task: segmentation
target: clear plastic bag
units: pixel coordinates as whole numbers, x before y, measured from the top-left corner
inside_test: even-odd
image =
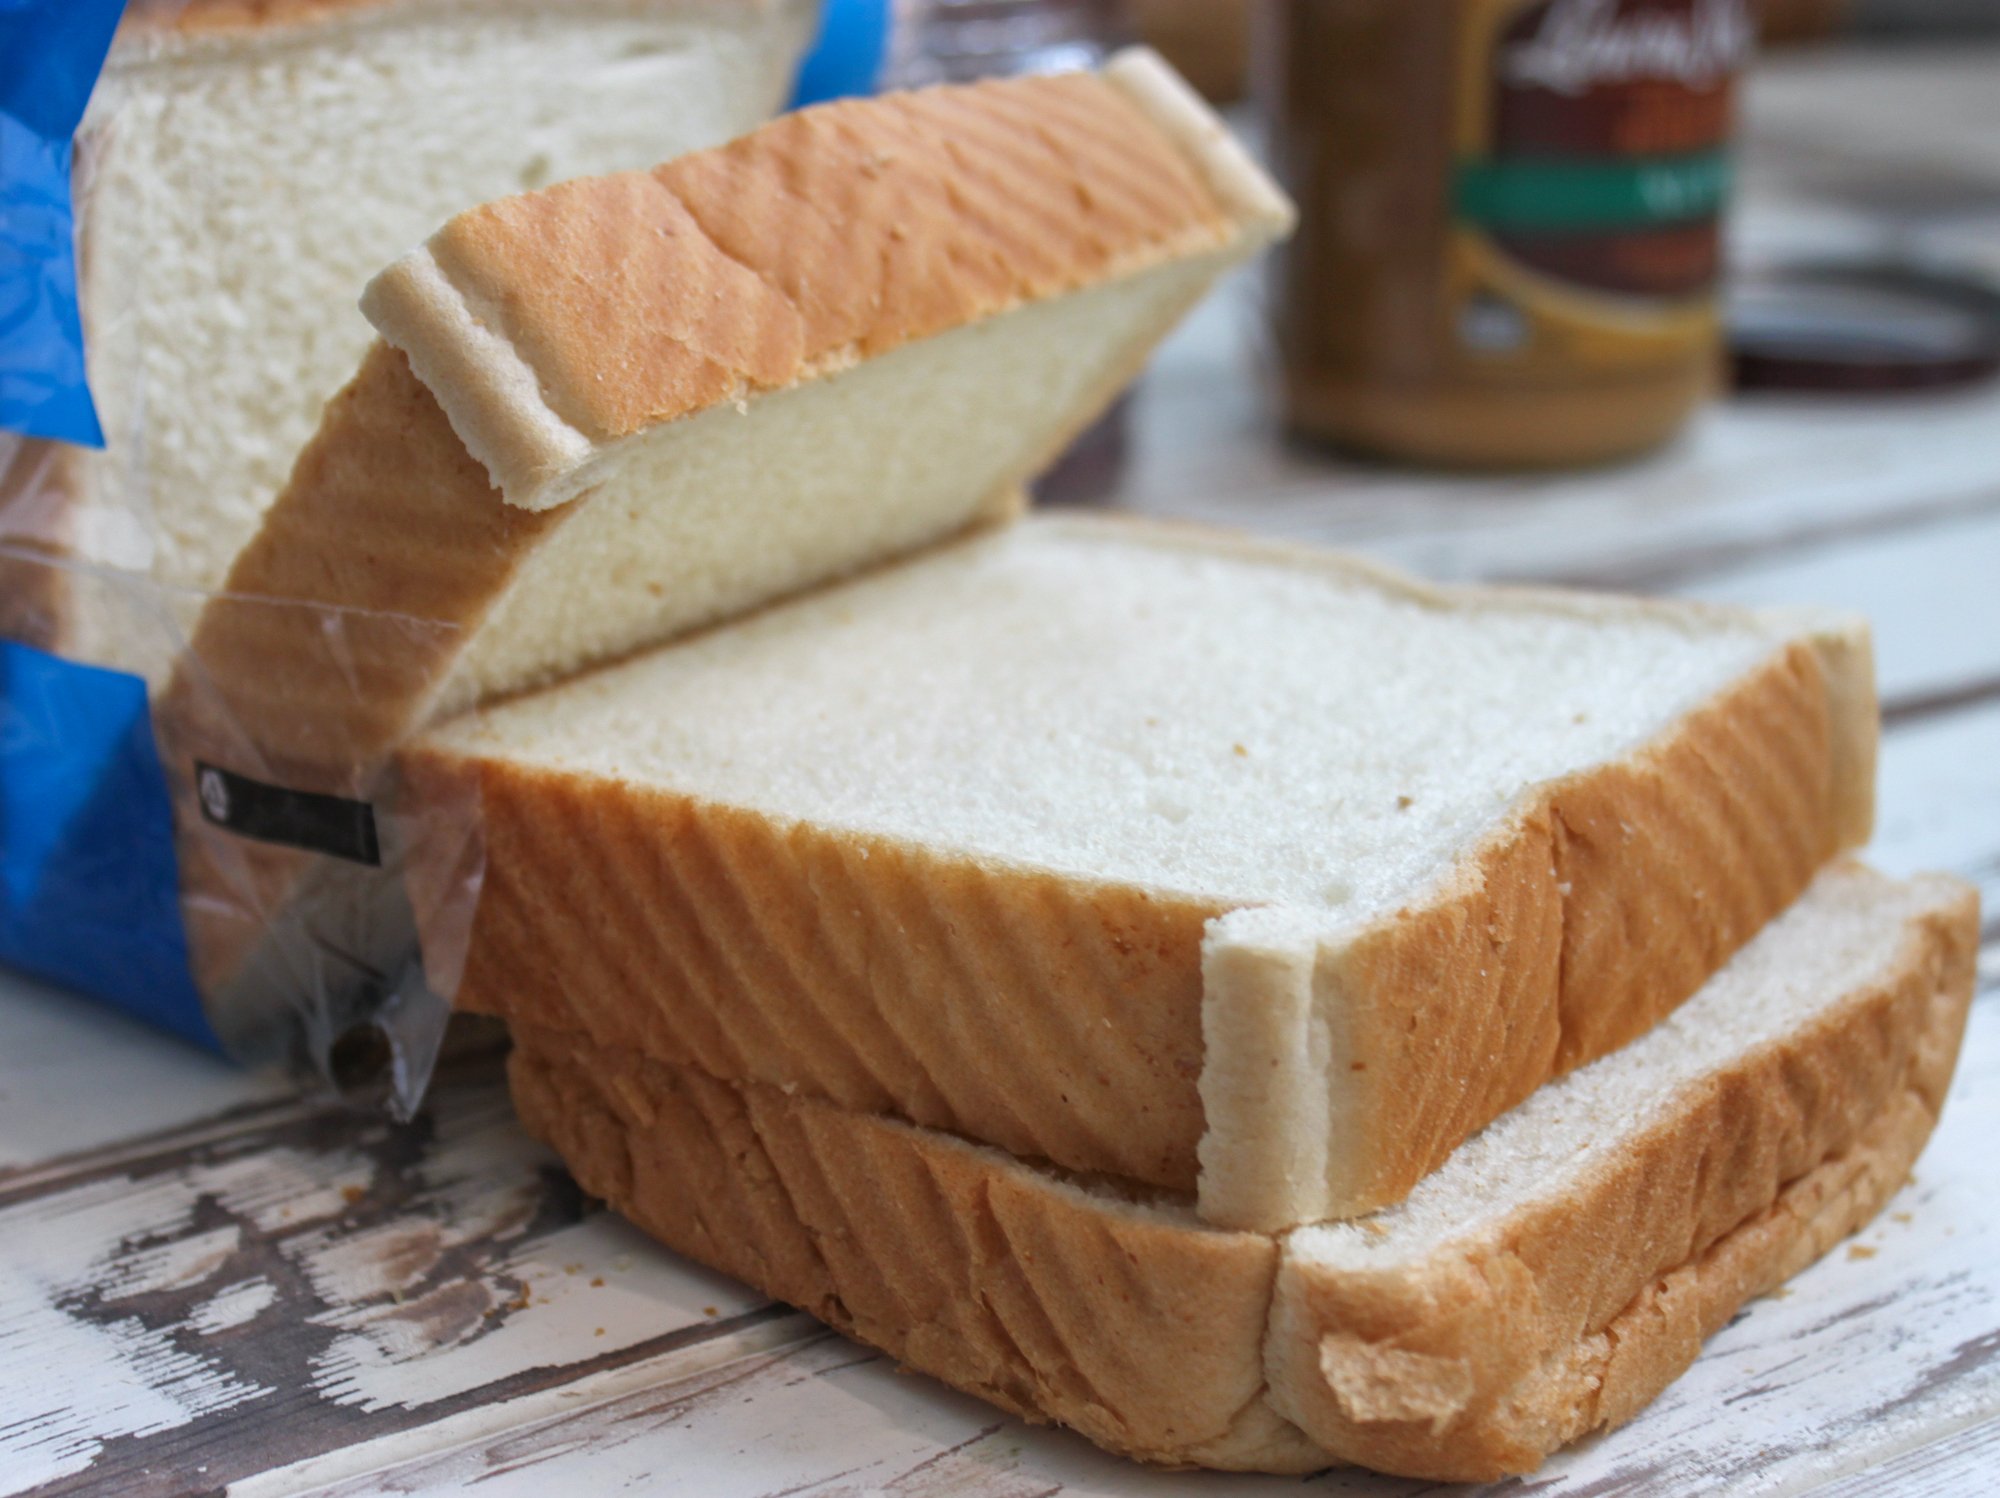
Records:
[[[446,1024],[482,875],[480,816],[470,793],[446,784],[407,794],[390,763],[270,759],[263,736],[242,726],[184,644],[188,621],[211,600],[164,589],[144,578],[0,545],[0,571],[44,594],[65,593],[152,647],[164,687],[148,694],[144,677],[79,663],[18,642],[0,642],[0,959],[80,989],[247,1064],[285,1066],[303,1078],[377,1095],[400,1113],[419,1101]],[[336,641],[391,637],[421,655],[444,627],[397,616],[354,616],[305,604],[258,600],[236,606],[310,616],[310,627]]]

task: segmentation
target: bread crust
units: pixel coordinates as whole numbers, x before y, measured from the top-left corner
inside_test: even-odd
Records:
[[[1896,962],[1808,1024],[1685,1088],[1607,1162],[1414,1264],[1372,1272],[1315,1261],[1306,1230],[1287,1239],[1202,1225],[1185,1199],[1071,1180],[955,1138],[600,1047],[578,1033],[517,1026],[510,1075],[524,1121],[564,1156],[581,1183],[677,1250],[791,1302],[907,1363],[1029,1419],[1064,1422],[1109,1449],[1150,1462],[1294,1473],[1345,1462],[1436,1480],[1486,1480],[1530,1470],[1562,1444],[1629,1419],[1681,1371],[1742,1302],[1781,1283],[1869,1219],[1901,1184],[1936,1120],[1970,1002],[1977,920],[1971,891],[1939,880],[1927,910],[1910,921]]]
[[[39,555],[35,549],[0,542],[0,639],[59,654],[65,646],[66,625],[71,617],[71,583],[59,560]]]
[[[1201,1193],[1203,1214],[1224,1225],[1270,1230],[1397,1201],[1469,1134],[1548,1078],[1631,1040],[1690,995],[1842,849],[1866,834],[1867,791],[1842,784],[1840,741],[1873,734],[1870,683],[1829,683],[1819,639],[1848,633],[1832,622],[1792,642],[1632,756],[1533,791],[1437,890],[1378,923],[1277,965],[1311,972],[1311,991],[1294,1003],[1273,992],[1273,967],[1219,960],[1229,914],[1215,901],[1094,882],[775,818],[613,778],[580,776],[422,744],[403,757],[413,782],[439,787],[469,778],[486,814],[489,870],[458,1003],[471,1010],[583,1030],[610,1044],[966,1134],[1027,1157]],[[1090,523],[1091,532],[1282,561],[1460,609],[1529,602],[1604,615],[1659,611],[1699,623],[1705,610],[1494,590],[1437,590],[1329,553],[1230,541],[1129,520]],[[1338,1037],[1331,1067],[1283,1018],[1304,1004]],[[1315,1139],[1297,1139],[1292,1102],[1317,1088],[1330,1126]],[[811,1020],[820,1042],[798,1045],[786,1026]],[[1208,1058],[1248,1055],[1265,1063],[1205,1069]],[[531,991],[509,981],[523,967],[545,975]]]
[[[1268,1367],[1276,1406],[1340,1456],[1381,1470],[1448,1480],[1488,1480],[1529,1469],[1556,1446],[1629,1418],[1682,1369],[1746,1298],[1769,1291],[1868,1219],[1901,1184],[1937,1119],[1957,1056],[1973,985],[1978,938],[1977,897],[1957,880],[1930,879],[1928,907],[1909,923],[1897,962],[1814,1021],[1685,1090],[1618,1153],[1553,1194],[1453,1242],[1421,1264],[1335,1271],[1312,1260],[1308,1230],[1296,1237],[1275,1297]]]
[[[1266,1228],[1362,1212],[1400,1200],[1463,1140],[1551,1078],[1628,1043],[1673,1010],[1805,889],[1818,869],[1844,847],[1834,776],[1830,695],[1816,650],[1796,641],[1636,755],[1547,786],[1424,905],[1383,920],[1339,948],[1321,947],[1315,995],[1344,1039],[1332,1059],[1332,1135],[1366,1144],[1331,1156],[1323,1190],[1275,1188],[1261,1201],[1248,1198],[1217,1151],[1207,1155],[1203,1210],[1229,1225]],[[1381,1117],[1398,1120],[1394,1133],[1368,1125]]]
[[[78,448],[52,440],[21,436],[0,441],[0,638],[59,653],[71,647],[76,631],[75,581],[68,571],[74,547],[73,529],[82,486]]]
[[[1277,231],[1283,216],[1231,217],[1181,144],[1123,90],[1095,74],[1074,73],[844,101],[782,117],[738,141],[642,172],[572,183],[467,211],[369,286],[363,310],[438,394],[454,427],[511,503],[540,510],[566,502],[591,484],[591,459],[622,439],[706,408],[782,389],[913,342],[1178,258],[1247,248]]]
[[[495,763],[475,778],[486,831],[486,875],[457,1001],[461,1008],[587,1035],[606,1049],[625,1048],[721,1076],[802,1089],[859,1111],[895,1114],[1035,1157],[1192,1191],[1203,1118],[1196,1083],[1201,1063],[1199,943],[1212,907],[1121,888],[1082,886],[1056,875],[997,870],[887,841],[791,825],[653,790]],[[448,766],[414,759],[408,769],[420,802],[451,797]]]

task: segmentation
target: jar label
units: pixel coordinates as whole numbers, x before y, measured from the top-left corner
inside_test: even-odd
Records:
[[[1452,206],[1459,244],[1460,344],[1473,352],[1509,353],[1561,336],[1607,363],[1640,355],[1661,336],[1685,338],[1689,316],[1708,317],[1719,268],[1721,211],[1732,180],[1728,142],[1733,81],[1750,54],[1755,30],[1745,0],[1474,0],[1461,63]]]

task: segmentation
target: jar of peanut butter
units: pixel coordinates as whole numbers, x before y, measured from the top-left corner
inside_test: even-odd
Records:
[[[1275,263],[1274,324],[1287,421],[1296,431],[1376,454],[1456,466],[1520,467],[1581,465],[1643,450],[1674,433],[1718,383],[1720,218],[1729,182],[1732,86],[1752,47],[1750,0],[1269,0],[1258,62],[1274,164],[1301,206],[1300,230]]]

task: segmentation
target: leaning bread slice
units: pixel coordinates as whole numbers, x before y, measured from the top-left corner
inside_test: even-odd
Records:
[[[473,779],[485,806],[486,879],[459,1002],[739,1079],[802,1089],[852,1109],[895,1114],[1062,1165],[1194,1192],[1211,1222],[1273,1229],[1396,1201],[1460,1141],[1552,1076],[1633,1038],[1684,999],[1870,824],[1875,719],[1865,631],[1846,621],[1522,591],[1434,589],[1343,557],[1121,521],[1030,520],[450,724],[412,747],[405,767],[433,792]]]
[[[1148,53],[1127,53],[1101,73],[1029,78],[844,102],[784,117],[733,143],[640,173],[574,182],[466,212],[370,284],[362,305],[383,336],[325,420],[192,641],[195,666],[273,767],[351,784],[401,731],[489,697],[543,682],[1009,512],[1021,485],[1109,402],[1172,323],[1226,268],[1283,231],[1290,209],[1182,84]]]
[[[1776,1286],[1868,1220],[1902,1183],[1936,1121],[1955,1060],[1971,989],[1977,920],[1971,891],[1941,877],[1897,884],[1852,865],[1830,871],[1684,1008],[1639,1042],[1551,1084],[1468,1143],[1402,1205],[1356,1223],[1306,1227],[1279,1238],[1203,1225],[1186,1199],[1054,1172],[945,1135],[642,1059],[574,1032],[517,1027],[510,1077],[524,1120],[563,1155],[580,1182],[672,1247],[803,1308],[913,1366],[1030,1419],[1062,1421],[1109,1449],[1155,1462],[1299,1473],[1341,1461],[1434,1480],[1480,1480],[1529,1471],[1560,1445],[1629,1419],[1686,1367],[1741,1303]]]
[[[301,859],[208,829],[192,811],[196,762],[308,793],[369,796],[387,752],[421,724],[1011,513],[1023,483],[1111,400],[1166,330],[1220,273],[1284,229],[1290,208],[1195,98],[1148,53],[1130,53],[1096,74],[1037,77],[839,103],[782,118],[731,144],[639,173],[566,184],[464,213],[370,285],[363,306],[384,336],[326,414],[285,490],[202,617],[163,714],[193,837],[184,854],[197,963],[206,988],[241,978],[261,936],[286,915]],[[346,895],[316,901],[323,928],[362,908]],[[350,929],[318,945],[358,951],[371,943]]]

